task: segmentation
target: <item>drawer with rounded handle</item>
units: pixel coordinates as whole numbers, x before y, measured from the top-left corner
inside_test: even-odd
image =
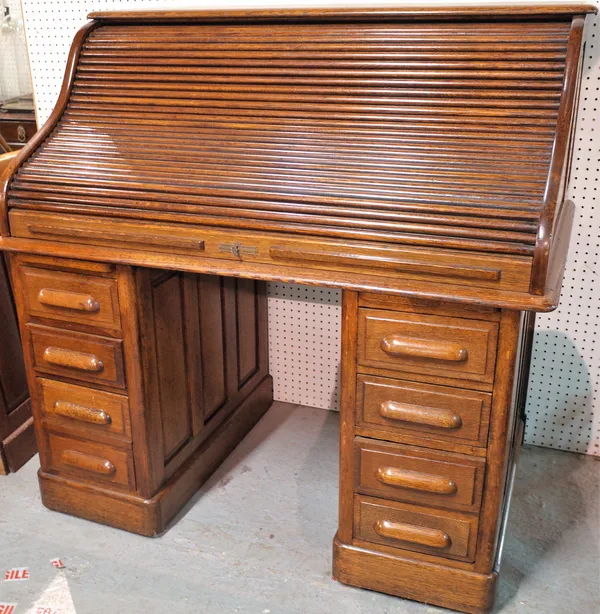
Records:
[[[423,375],[473,380],[489,383],[493,382],[498,326],[496,322],[433,315],[417,314],[360,308],[359,312],[358,359],[360,365],[423,374]]]
[[[64,475],[70,475],[82,481],[102,482],[130,489],[135,489],[134,468],[132,454],[130,449],[123,449],[100,443],[61,435],[47,430],[48,443],[47,456],[50,467],[43,467],[44,470],[51,471]]]
[[[487,441],[491,401],[491,395],[488,393],[445,386],[440,386],[365,375],[357,375],[357,396],[356,419],[357,426],[377,430],[381,438],[401,439],[402,435],[415,438],[418,445],[426,443],[437,445],[441,442],[460,443],[481,447],[485,446]]]
[[[22,281],[25,312],[29,318],[44,318],[91,326],[102,330],[117,331],[121,328],[118,296],[116,280],[112,278],[47,270],[24,266],[19,269]]]
[[[480,509],[486,460],[461,454],[455,454],[372,440],[357,436],[355,442],[355,480],[357,491],[369,495],[403,501],[474,512]]]
[[[36,370],[78,380],[100,383],[119,388],[125,388],[125,379],[122,349],[122,342],[118,340],[69,331],[54,329],[44,326],[28,324],[26,330],[30,337],[34,363]]]
[[[467,514],[427,508],[395,502],[389,502],[360,496],[356,496],[354,514],[355,521],[354,534],[355,539],[388,546],[471,562],[474,560],[477,538],[478,518]]]
[[[131,437],[128,398],[125,396],[43,378],[38,378],[37,382],[41,400],[41,409],[44,419],[56,426],[62,426],[80,431],[90,436],[94,436],[100,433],[108,433],[125,438],[130,441]]]

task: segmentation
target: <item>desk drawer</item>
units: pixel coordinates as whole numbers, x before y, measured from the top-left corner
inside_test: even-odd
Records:
[[[467,561],[474,562],[477,537],[478,517],[455,512],[436,510],[405,504],[361,497],[356,497],[354,513],[355,523],[355,538],[377,544]]]
[[[429,375],[479,381],[489,383],[493,382],[498,326],[495,322],[440,316],[367,309],[361,308],[359,312],[358,351],[359,364],[371,367],[418,373]]]
[[[487,441],[491,400],[491,395],[487,393],[444,386],[439,386],[364,375],[357,375],[357,425],[385,431],[393,435],[404,433],[418,437],[423,440],[453,442],[485,447]]]
[[[448,453],[424,450],[414,447],[376,441],[358,437],[355,442],[355,462],[356,470],[355,481],[358,491],[364,494],[383,498],[475,512],[480,508],[485,466],[483,459]]]
[[[30,334],[35,368],[39,371],[79,380],[112,386],[125,389],[125,379],[121,341],[87,334],[61,330],[31,324],[26,327]]]
[[[128,398],[124,396],[47,379],[37,378],[40,394],[42,415],[48,421],[58,426],[64,426],[81,430],[84,436],[92,437],[99,433],[108,433],[122,437],[128,441],[131,439]]]
[[[86,481],[110,484],[134,490],[135,486],[134,468],[131,450],[118,449],[108,445],[83,440],[48,432],[48,454],[50,465],[49,469],[63,475],[70,475]]]
[[[95,326],[105,329],[121,330],[116,279],[40,269],[25,266],[20,268],[20,272],[23,284],[24,307],[28,317],[37,317]]]

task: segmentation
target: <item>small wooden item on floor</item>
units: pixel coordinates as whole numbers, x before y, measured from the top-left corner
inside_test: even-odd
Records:
[[[58,104],[49,121],[20,154],[0,186],[0,245],[10,256],[41,461],[40,482],[44,504],[50,508],[146,535],[158,534],[269,407],[273,392],[267,364],[266,280],[324,285],[343,289],[339,531],[334,541],[333,574],[341,582],[468,612],[482,612],[492,607],[515,462],[521,439],[534,314],[557,306],[574,211],[565,198],[581,68],[583,19],[593,6],[566,4],[460,7],[96,13],[75,38]]]

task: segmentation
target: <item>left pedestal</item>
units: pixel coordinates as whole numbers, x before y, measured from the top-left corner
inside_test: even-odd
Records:
[[[272,403],[272,383],[268,371],[267,314],[265,286],[255,281],[18,254],[10,258],[41,463],[39,477],[44,504],[49,508],[145,535],[154,535],[162,532],[180,509],[259,419]]]

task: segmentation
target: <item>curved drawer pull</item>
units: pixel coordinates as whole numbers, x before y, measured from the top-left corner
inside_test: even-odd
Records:
[[[445,549],[451,546],[452,542],[449,536],[442,530],[402,523],[397,523],[385,520],[380,520],[375,523],[374,528],[376,532],[383,537],[417,544],[428,547],[439,549]]]
[[[381,349],[385,352],[394,356],[425,358],[453,362],[465,362],[468,357],[468,350],[457,343],[415,338],[416,337],[407,337],[397,334],[390,334],[382,339],[381,344]]]
[[[45,361],[53,365],[91,372],[101,372],[104,368],[103,362],[99,358],[92,354],[88,354],[67,349],[52,347],[47,347],[44,352],[43,356]]]
[[[435,475],[414,471],[398,469],[393,467],[379,467],[375,475],[379,481],[387,485],[406,488],[430,493],[448,495],[453,494],[457,492],[457,487],[455,482],[447,477]]]
[[[400,403],[389,400],[380,404],[379,413],[381,416],[389,419],[407,422],[446,429],[456,429],[462,427],[462,421],[461,417],[450,410]]]
[[[38,295],[38,301],[44,305],[66,309],[91,313],[97,313],[100,309],[100,304],[93,296],[79,293],[43,288]]]
[[[113,463],[107,459],[85,454],[74,450],[64,450],[61,455],[61,459],[64,464],[75,468],[103,475],[104,476],[111,476],[116,473],[116,469]]]
[[[112,421],[110,415],[103,410],[74,403],[59,400],[54,403],[54,412],[62,416],[100,425],[109,425]]]

